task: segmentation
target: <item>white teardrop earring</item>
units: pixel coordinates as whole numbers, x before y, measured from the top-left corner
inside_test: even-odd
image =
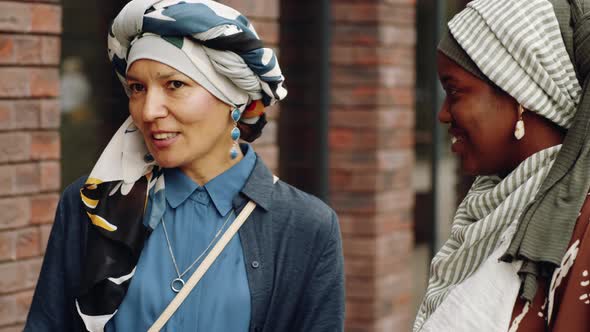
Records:
[[[519,104],[518,111],[518,120],[515,127],[514,135],[517,140],[521,140],[525,135],[525,129],[524,122],[522,116],[524,112],[524,110],[523,106]]]

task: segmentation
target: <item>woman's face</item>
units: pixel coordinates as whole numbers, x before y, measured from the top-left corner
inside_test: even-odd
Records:
[[[439,78],[445,91],[446,95],[442,108],[439,113],[439,121],[446,124],[450,125],[449,132],[452,138],[452,151],[458,155],[464,172],[470,175],[486,175],[495,174],[506,175],[518,165],[516,146],[517,141],[514,137],[515,124],[518,118],[518,105],[512,97],[499,89],[481,80],[464,69],[441,52],[438,52],[437,61]]]
[[[230,116],[230,106],[220,101],[197,83],[180,72],[160,62],[144,59],[133,62],[127,74],[127,82],[130,88],[129,109],[135,124],[142,133],[148,149],[160,166],[167,168],[179,167],[183,170],[198,169],[200,164],[209,160],[213,163],[229,158],[229,153],[232,143],[230,132],[233,126]]]

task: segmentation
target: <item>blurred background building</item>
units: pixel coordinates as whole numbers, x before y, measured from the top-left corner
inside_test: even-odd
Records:
[[[458,177],[455,163],[448,152],[446,129],[436,125],[436,113],[442,97],[436,76],[435,60],[437,40],[448,18],[464,4],[463,0],[227,0],[222,2],[234,7],[250,18],[264,41],[278,51],[289,94],[286,101],[268,112],[271,119],[255,149],[283,180],[318,196],[334,207],[340,218],[344,246],[347,293],[346,331],[408,331],[425,288],[430,257],[447,237],[452,213],[470,180]],[[110,137],[128,115],[126,98],[110,67],[106,54],[106,33],[110,22],[127,1],[123,0],[0,0],[0,332],[20,331],[26,317],[61,190],[75,179],[88,173]]]

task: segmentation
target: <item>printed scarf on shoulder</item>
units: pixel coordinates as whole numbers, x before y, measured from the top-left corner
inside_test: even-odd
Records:
[[[89,225],[87,234],[85,258],[82,274],[81,287],[76,302],[77,310],[88,331],[103,331],[106,324],[116,312],[125,295],[146,239],[157,225],[165,210],[164,176],[145,147],[142,135],[129,118],[115,135],[101,156],[80,192],[84,210],[88,218]]]

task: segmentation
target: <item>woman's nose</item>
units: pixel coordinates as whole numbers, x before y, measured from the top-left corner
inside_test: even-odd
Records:
[[[142,114],[144,122],[151,122],[157,119],[167,117],[168,113],[163,96],[157,91],[148,91],[143,107]]]
[[[439,122],[444,123],[449,123],[452,121],[452,117],[448,109],[448,107],[446,101],[445,101],[442,106],[438,114],[438,118]]]

